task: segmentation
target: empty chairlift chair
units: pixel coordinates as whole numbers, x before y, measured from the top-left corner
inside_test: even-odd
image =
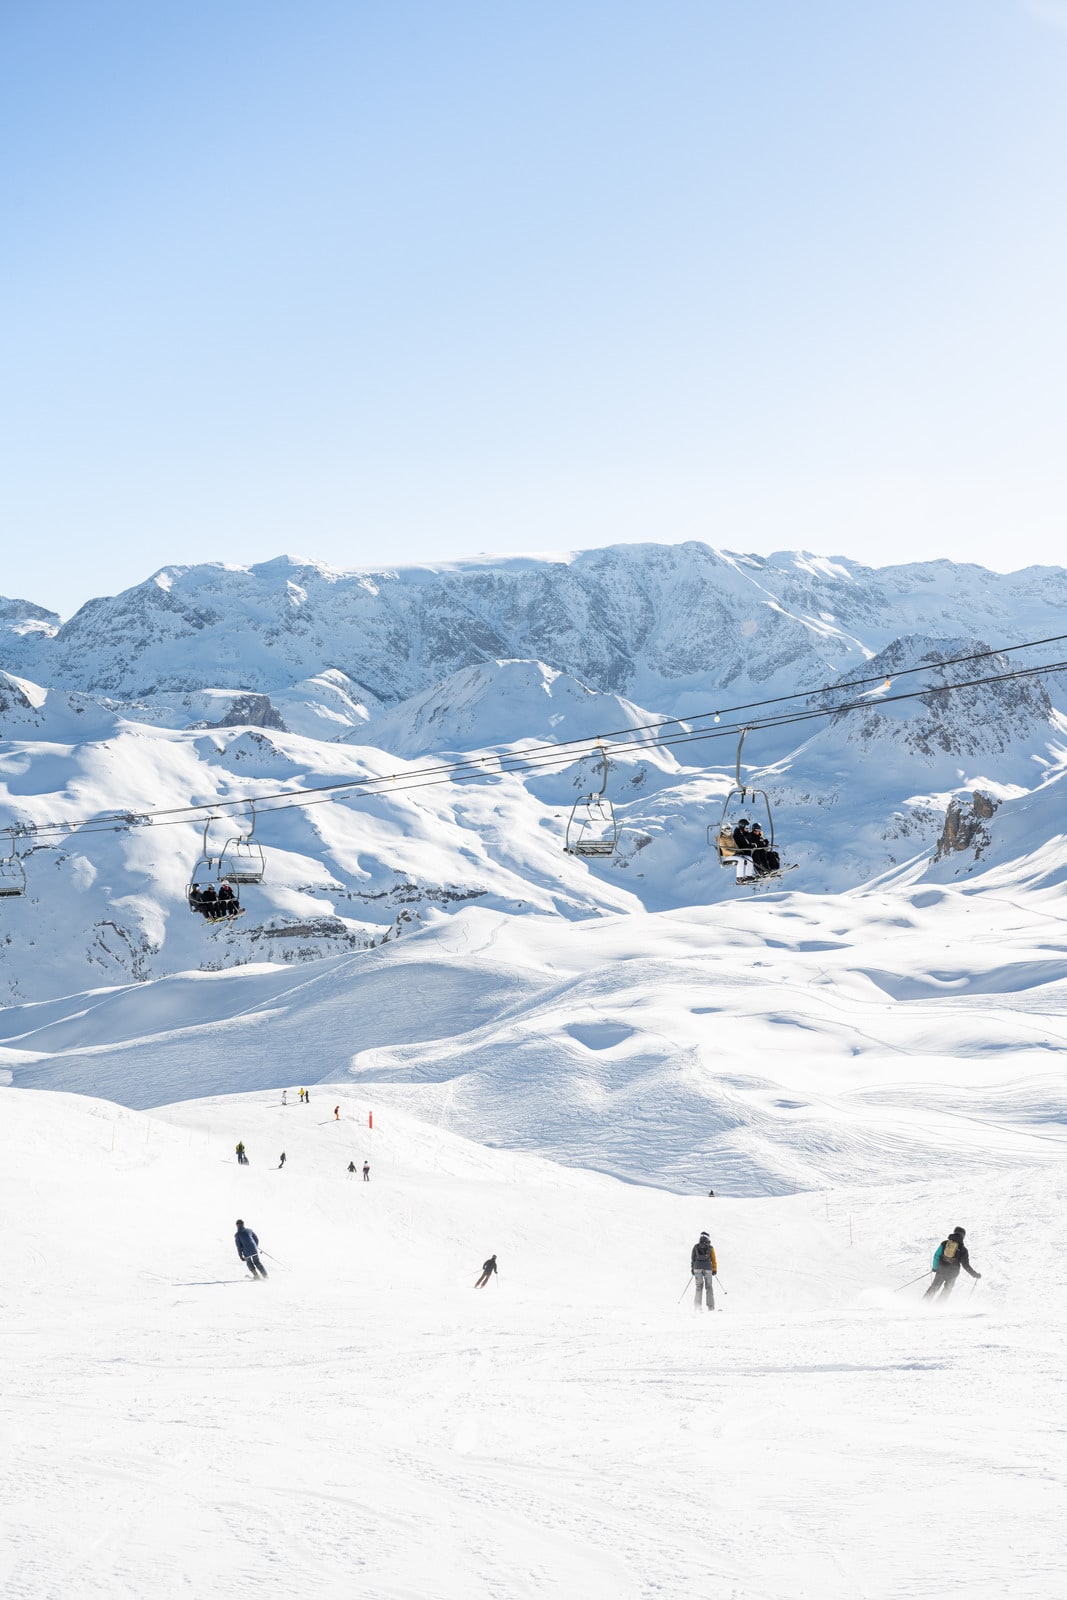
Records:
[[[15,846],[15,834],[13,830],[6,830],[10,848],[7,854],[0,856],[0,897],[9,898],[25,895],[27,884],[24,866]]]
[[[578,799],[573,806],[567,825],[564,848],[567,853],[585,857],[610,857],[615,853],[619,835],[619,827],[612,803],[606,794],[608,771],[607,750],[600,744],[601,778],[600,788]]]
[[[247,833],[227,841],[219,859],[221,877],[234,885],[256,885],[262,883],[265,872],[265,860],[261,846],[254,839],[256,820],[255,805],[251,804],[251,825]]]

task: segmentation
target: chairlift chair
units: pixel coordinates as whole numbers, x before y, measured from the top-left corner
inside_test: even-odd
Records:
[[[607,750],[598,742],[602,771],[600,788],[578,799],[572,808],[566,829],[564,848],[566,853],[587,857],[610,857],[615,853],[619,834],[619,827],[612,803],[606,794],[608,771]]]
[[[222,921],[245,914],[240,904],[239,890],[232,876],[224,870],[224,857],[211,857],[208,848],[208,832],[212,818],[208,817],[205,822],[202,853],[194,867],[186,890],[187,902],[191,911],[202,916],[207,921]],[[232,891],[232,898],[222,902],[224,909],[212,912],[208,907],[219,907],[219,891],[223,884],[229,884]],[[212,898],[205,907],[203,895],[209,887],[213,892]]]
[[[21,858],[16,851],[14,830],[6,830],[10,843],[10,849],[8,854],[0,857],[0,897],[10,897],[25,896],[27,883],[25,871]]]
[[[251,825],[247,833],[227,841],[219,859],[221,876],[234,885],[255,885],[262,882],[265,874],[265,858],[261,847],[254,839],[256,821],[255,804],[251,803]]]
[[[742,728],[737,750],[735,769],[735,782],[727,794],[718,824],[710,824],[707,831],[708,842],[716,851],[720,866],[734,868],[736,874],[738,865],[745,860],[745,853],[739,850],[733,838],[733,830],[743,813],[757,810],[762,814],[752,820],[759,821],[768,850],[774,847],[774,817],[770,797],[766,791],[747,785],[741,777],[741,752],[748,729]],[[758,890],[780,880],[790,867],[779,868],[748,876],[736,875],[737,886]]]

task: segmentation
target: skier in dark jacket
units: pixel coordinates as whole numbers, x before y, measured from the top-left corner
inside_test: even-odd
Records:
[[[694,1309],[700,1311],[702,1304],[702,1290],[705,1298],[707,1309],[714,1310],[714,1300],[713,1279],[717,1271],[717,1262],[714,1248],[707,1233],[703,1231],[691,1254],[691,1270],[695,1284],[695,1296]]]
[[[495,1254],[483,1263],[482,1274],[476,1283],[475,1287],[482,1287],[486,1285],[492,1275],[498,1272],[496,1257]]]
[[[752,847],[752,859],[757,875],[764,876],[781,869],[780,856],[771,846],[763,834],[761,826],[757,823],[753,823],[750,830],[750,836]]]
[[[923,1298],[935,1297],[940,1290],[942,1302],[948,1298],[956,1284],[961,1268],[977,1281],[982,1275],[970,1266],[968,1251],[964,1243],[965,1230],[958,1226],[936,1249],[933,1263],[934,1277]]]
[[[239,1257],[245,1262],[254,1278],[259,1277],[266,1279],[268,1275],[260,1259],[258,1237],[251,1229],[247,1227],[242,1219],[237,1219],[236,1226],[235,1243]]]

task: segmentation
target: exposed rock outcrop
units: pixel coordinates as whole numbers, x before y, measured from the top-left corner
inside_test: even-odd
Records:
[[[943,830],[937,844],[935,860],[942,860],[953,853],[974,849],[976,861],[990,842],[990,834],[985,825],[994,815],[999,803],[988,793],[975,790],[969,801],[963,796],[954,796],[948,806]]]

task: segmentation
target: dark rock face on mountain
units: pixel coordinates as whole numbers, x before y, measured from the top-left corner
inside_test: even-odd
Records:
[[[944,829],[937,843],[935,860],[941,860],[955,853],[974,849],[976,861],[990,842],[990,834],[985,825],[991,819],[998,807],[998,802],[991,796],[981,791],[974,791],[969,802],[964,796],[953,796],[947,809]]]
[[[285,723],[267,695],[245,694],[235,697],[224,716],[217,721],[191,725],[207,728],[221,728],[247,726],[273,729],[282,732],[287,732]]]
[[[1054,711],[1047,688],[1040,679],[1017,676],[1011,656],[993,652],[987,642],[971,637],[928,639],[913,637],[900,638],[869,660],[862,675],[876,684],[850,692],[843,686],[811,703],[833,705],[837,694],[850,706],[870,698],[870,706],[848,711],[834,720],[847,725],[848,740],[852,745],[879,746],[889,742],[927,761],[943,756],[971,759],[1001,755],[1032,735],[1033,728],[1050,724]],[[943,684],[913,699],[905,698],[919,683]]]
[[[38,605],[22,599],[0,597],[0,625],[10,627],[22,624],[36,624],[48,628],[58,629],[62,620],[58,615]]]

